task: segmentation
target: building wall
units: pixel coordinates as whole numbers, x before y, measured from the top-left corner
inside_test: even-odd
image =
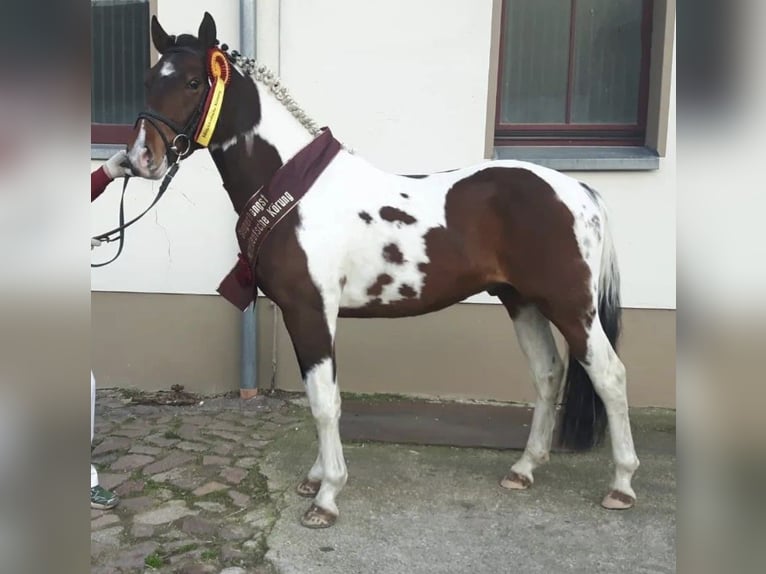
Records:
[[[330,125],[338,138],[381,168],[400,173],[430,172],[478,162],[485,156],[491,78],[492,0],[390,0],[383,2],[282,0],[258,5],[258,49],[264,62],[275,68],[301,106],[322,125]],[[212,320],[229,335],[211,343],[205,355],[206,372],[228,373],[226,386],[237,388],[238,361],[230,346],[238,331],[239,317],[214,295],[218,283],[236,259],[237,248],[233,230],[235,217],[209,155],[199,152],[184,163],[165,197],[150,215],[130,229],[125,249],[117,263],[93,271],[95,343],[103,381],[117,381],[116,373],[125,371],[125,356],[109,351],[108,337],[97,336],[118,318],[113,309],[130,315],[132,309],[174,309],[184,314],[200,312],[202,317],[181,319],[165,336],[179,341],[179,348],[166,350],[180,357],[192,352],[182,335]],[[646,311],[647,320],[674,332],[675,281],[675,96],[671,93],[666,154],[657,171],[579,172],[574,175],[601,190],[609,207],[622,276],[623,307]],[[236,1],[210,3],[197,0],[157,0],[160,21],[169,33],[196,32],[204,9],[214,13],[221,41],[237,48],[240,12]],[[407,328],[389,326],[396,322],[358,321],[357,336],[381,338],[387,331],[411,349],[412,357],[422,357],[412,326],[439,328],[440,321],[481,315],[499,321],[506,311],[491,297],[481,295],[442,313],[443,318],[406,319]],[[119,199],[118,183],[92,206],[92,233],[114,226]],[[150,202],[160,183],[132,180],[128,191],[127,212],[136,213]],[[346,369],[350,385],[391,392],[385,376],[371,377],[358,360],[357,367]],[[674,366],[664,360],[662,373],[652,372],[666,390],[656,393],[658,403],[666,403],[674,385]],[[220,385],[195,371],[166,367],[167,378],[175,373],[193,386]],[[280,365],[289,373],[295,361],[282,326],[278,331]],[[141,321],[122,343],[139,351],[152,334],[141,331]],[[270,307],[264,300],[259,306],[261,344],[273,336],[268,328]],[[641,332],[651,339],[650,328],[625,339],[640,356]],[[481,353],[475,359],[487,367],[508,356]],[[93,250],[93,261],[109,258],[111,246]],[[162,377],[132,378],[134,385],[155,385]],[[270,349],[268,355],[261,356],[261,374],[271,363]],[[496,366],[496,379],[509,376],[505,366]],[[476,383],[476,395],[492,395],[493,384],[485,391]],[[179,296],[174,304],[160,293]],[[354,346],[340,334],[339,345]],[[423,357],[425,362],[438,360],[438,354]],[[171,329],[176,320],[164,313]]]

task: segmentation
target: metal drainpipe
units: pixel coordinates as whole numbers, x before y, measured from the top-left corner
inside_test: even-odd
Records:
[[[258,395],[257,372],[257,326],[254,300],[242,314],[241,337],[241,366],[240,397],[245,400]],[[239,4],[240,10],[240,44],[238,51],[246,57],[255,57],[256,53],[256,0],[240,0]]]

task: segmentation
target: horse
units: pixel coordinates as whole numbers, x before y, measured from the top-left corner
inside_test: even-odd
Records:
[[[615,349],[621,329],[619,272],[605,204],[598,192],[570,176],[536,164],[511,160],[487,160],[468,167],[422,175],[402,175],[385,172],[343,146],[309,187],[305,195],[268,234],[250,267],[259,289],[279,306],[295,352],[317,432],[318,455],[295,492],[313,500],[300,521],[307,528],[324,528],[334,525],[340,515],[336,500],[348,477],[339,431],[341,399],[336,373],[335,340],[337,317],[386,318],[415,316],[438,311],[483,291],[499,298],[511,319],[521,348],[528,362],[537,394],[526,448],[499,483],[508,490],[527,489],[534,483],[533,472],[549,459],[560,396],[562,405],[559,439],[561,447],[581,452],[599,444],[609,427],[614,465],[614,481],[601,503],[607,510],[632,508],[637,498],[630,482],[639,464],[631,434],[626,391],[626,370]],[[154,16],[151,23],[151,39],[160,56],[146,74],[146,110],[139,115],[127,145],[133,176],[157,180],[194,151],[207,147],[235,211],[241,215],[260,188],[269,183],[281,167],[322,133],[268,69],[219,44],[213,16],[205,12],[196,34],[168,35]],[[214,131],[207,142],[201,144],[191,136],[202,120],[205,100],[216,80],[209,73],[208,54],[218,49],[231,66]],[[566,342],[568,358],[566,366],[555,345],[551,324],[557,328]]]

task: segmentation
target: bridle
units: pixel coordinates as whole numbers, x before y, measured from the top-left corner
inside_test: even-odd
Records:
[[[146,121],[153,126],[160,136],[165,147],[165,154],[169,168],[154,200],[143,212],[126,224],[124,220],[124,197],[130,176],[125,176],[119,208],[119,226],[105,233],[95,236],[94,239],[108,243],[118,239],[118,249],[113,258],[103,263],[91,264],[91,267],[102,267],[115,261],[122,252],[124,244],[124,230],[142,218],[162,197],[179,168],[181,160],[190,155],[192,151],[206,146],[215,127],[223,96],[223,88],[229,81],[231,74],[228,64],[228,54],[216,48],[208,49],[207,62],[208,80],[205,91],[197,105],[183,126],[179,127],[174,121],[155,111],[147,109],[138,114],[134,127],[141,121]],[[158,123],[163,124],[176,134],[171,141],[168,141]],[[180,47],[167,49],[164,54],[182,52],[197,53],[190,48]],[[212,122],[212,128],[209,123],[212,105],[217,105],[218,109]],[[180,143],[186,144],[183,148],[179,148]]]

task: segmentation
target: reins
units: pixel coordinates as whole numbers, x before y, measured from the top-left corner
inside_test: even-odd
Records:
[[[120,201],[119,216],[119,226],[109,231],[93,237],[102,242],[109,243],[117,239],[119,240],[118,249],[113,258],[105,262],[96,264],[91,263],[91,267],[102,267],[111,263],[117,259],[121,253],[124,247],[125,229],[143,217],[159,200],[163,196],[179,167],[180,155],[179,160],[174,163],[168,171],[164,178],[159,190],[155,198],[149,206],[140,214],[125,224],[124,203],[125,193],[130,177],[125,177]],[[115,237],[112,237],[115,233],[119,234]]]

